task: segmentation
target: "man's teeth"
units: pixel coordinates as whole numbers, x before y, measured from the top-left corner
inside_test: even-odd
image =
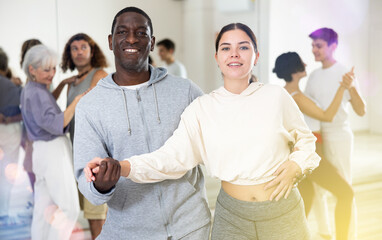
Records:
[[[243,64],[237,63],[233,63],[229,64],[229,66],[241,66]]]
[[[124,49],[124,51],[134,53],[138,51],[137,49]]]

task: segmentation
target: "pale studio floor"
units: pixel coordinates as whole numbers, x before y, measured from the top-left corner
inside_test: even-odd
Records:
[[[358,214],[357,219],[357,223],[358,240],[378,240],[382,239],[382,135],[376,134],[372,134],[365,132],[357,132],[355,135],[354,154],[353,169],[353,185],[355,192],[356,201]],[[219,181],[207,177],[206,184],[208,198],[211,209],[213,212],[217,195],[220,188]],[[84,228],[84,232],[80,230],[73,234],[72,240],[79,239],[90,239],[90,235],[88,230],[86,221],[81,217],[78,224]],[[315,240],[318,239],[316,235],[317,229],[316,221],[313,213],[311,213],[308,219],[309,226],[313,234]],[[333,213],[335,199],[328,194],[328,204],[330,212]],[[331,216],[331,226],[334,226],[333,221],[333,216]]]

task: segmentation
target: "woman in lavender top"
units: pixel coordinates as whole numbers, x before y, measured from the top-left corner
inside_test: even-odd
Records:
[[[71,150],[71,146],[68,139],[65,134],[68,130],[68,125],[73,117],[76,104],[85,93],[76,97],[63,113],[56,102],[56,100],[47,89],[47,85],[51,84],[56,71],[57,58],[55,53],[43,45],[38,45],[31,48],[26,54],[23,65],[23,69],[29,80],[23,90],[21,96],[21,110],[28,136],[33,142],[33,170],[36,176],[34,203],[35,203],[32,224],[32,239],[69,239],[79,214],[78,195],[73,173]]]

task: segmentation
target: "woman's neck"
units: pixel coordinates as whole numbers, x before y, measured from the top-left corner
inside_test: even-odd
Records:
[[[284,87],[290,94],[297,91],[301,91],[299,87],[299,80],[301,79],[292,79],[292,81],[288,82],[286,82],[286,85]]]
[[[230,79],[224,78],[224,88],[230,92],[235,94],[239,94],[243,92],[247,88],[249,84],[249,80],[250,76],[247,77],[242,79]]]

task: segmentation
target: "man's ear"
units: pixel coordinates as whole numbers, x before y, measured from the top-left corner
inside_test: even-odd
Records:
[[[112,35],[110,34],[108,35],[109,49],[112,50],[113,50],[112,37]]]
[[[151,46],[150,51],[153,51],[155,46],[155,39],[156,41],[155,36],[152,36],[151,39]]]
[[[329,45],[330,48],[333,53],[335,51],[337,47],[337,43],[333,43]]]

